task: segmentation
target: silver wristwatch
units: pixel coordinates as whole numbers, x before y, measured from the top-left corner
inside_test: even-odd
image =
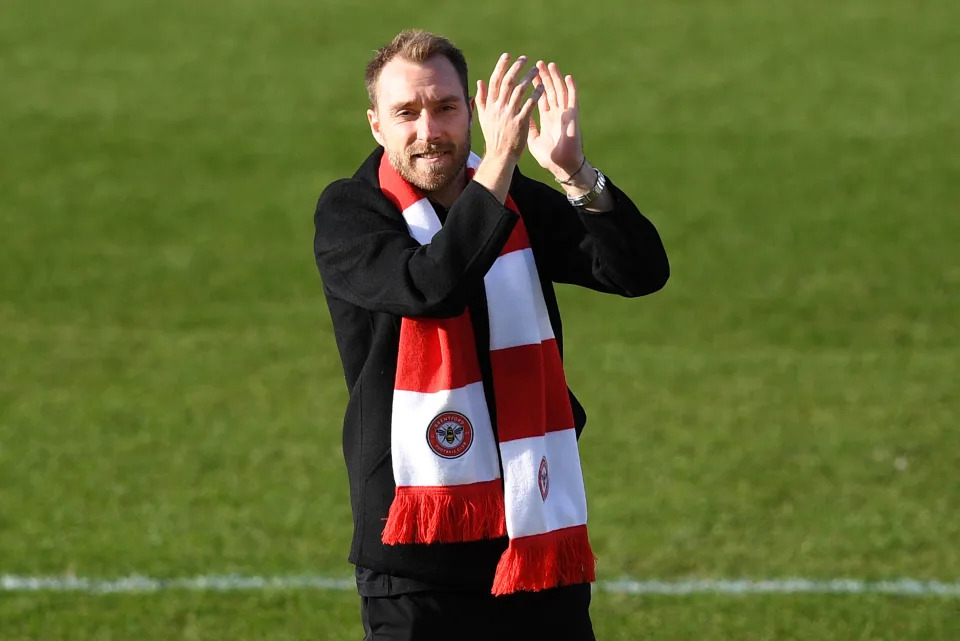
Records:
[[[570,197],[568,194],[567,198],[570,204],[575,207],[584,207],[592,202],[604,191],[606,184],[606,178],[599,169],[594,168],[597,178],[595,185],[589,192],[577,197]]]

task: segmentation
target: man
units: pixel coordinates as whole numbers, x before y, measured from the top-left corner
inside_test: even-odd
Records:
[[[488,83],[478,81],[476,97],[470,99],[463,53],[444,38],[416,30],[404,32],[378,51],[367,67],[368,121],[378,146],[351,179],[335,181],[320,196],[315,215],[315,253],[350,394],[343,427],[343,447],[349,477],[354,526],[350,560],[355,566],[366,640],[433,639],[594,639],[588,611],[594,560],[586,530],[586,502],[576,444],[586,415],[566,385],[561,362],[562,334],[553,282],[568,283],[629,297],[651,293],[664,286],[670,269],[656,229],[583,154],[574,79],[540,60],[525,73],[526,57],[500,56]],[[522,176],[516,164],[526,148],[562,187],[564,193]],[[486,142],[483,159],[470,154],[470,134],[475,116]],[[539,128],[530,116],[539,110]]]

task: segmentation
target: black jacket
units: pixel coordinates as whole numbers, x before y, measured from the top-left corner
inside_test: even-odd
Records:
[[[349,480],[354,527],[349,561],[376,572],[467,589],[490,589],[497,562],[506,546],[506,538],[473,543],[385,546],[379,541],[394,492],[390,443],[391,410],[401,317],[451,317],[469,308],[491,419],[496,430],[488,341],[489,331],[483,279],[513,229],[518,216],[504,206],[485,188],[472,180],[446,214],[442,228],[428,245],[420,246],[409,234],[400,212],[379,190],[378,169],[384,149],[377,147],[351,179],[338,180],[327,187],[319,198],[315,215],[315,256],[331,316],[349,393],[343,428],[343,448]],[[540,277],[545,302],[562,355],[562,328],[553,283],[569,283],[630,297],[651,293],[665,285],[670,269],[657,230],[611,182],[606,183],[617,201],[614,211],[596,215],[575,210],[561,193],[516,171],[509,190],[524,219]],[[571,392],[571,398],[578,435],[586,421],[584,411]]]

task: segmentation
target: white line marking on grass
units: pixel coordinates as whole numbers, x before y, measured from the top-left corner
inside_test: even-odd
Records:
[[[688,580],[654,580],[644,581],[629,579],[600,581],[594,586],[597,590],[610,593],[642,595],[672,595],[679,596],[695,594],[743,595],[760,594],[879,594],[921,597],[941,597],[960,598],[960,582],[951,583],[910,579],[867,581],[851,579],[818,580],[798,578],[775,580],[738,580],[716,579]],[[114,579],[101,579],[71,576],[29,576],[0,574],[0,592],[77,592],[95,594],[123,593],[130,594],[175,590],[196,591],[251,591],[303,589],[349,591],[356,590],[354,579],[304,575],[274,576],[214,575],[168,578],[154,578],[135,575]]]
[[[217,575],[171,578],[153,578],[136,575],[114,579],[99,579],[70,576],[65,577],[0,575],[0,592],[29,592],[52,591],[96,593],[142,593],[169,590],[210,591],[255,591],[275,589],[285,590],[294,589],[338,590],[356,589],[356,582],[352,579],[342,579],[317,576],[282,576],[266,577],[235,575]]]
[[[926,597],[934,596],[960,597],[960,583],[949,583],[908,579],[869,581],[850,579],[817,580],[798,578],[776,580],[732,580],[720,579],[661,581],[641,581],[629,579],[598,582],[597,588],[603,591],[624,594],[653,594],[668,595],[713,594],[740,595],[757,594],[879,594]]]

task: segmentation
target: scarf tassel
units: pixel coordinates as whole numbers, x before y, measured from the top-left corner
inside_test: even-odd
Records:
[[[474,541],[506,536],[503,490],[501,480],[454,486],[428,487],[421,486],[397,487],[395,497],[391,505],[382,537],[383,543],[388,545],[418,543],[448,543]]]
[[[560,586],[594,582],[596,559],[591,548],[585,526],[579,526],[511,540],[497,567],[492,593],[497,596],[520,591],[538,591]]]

